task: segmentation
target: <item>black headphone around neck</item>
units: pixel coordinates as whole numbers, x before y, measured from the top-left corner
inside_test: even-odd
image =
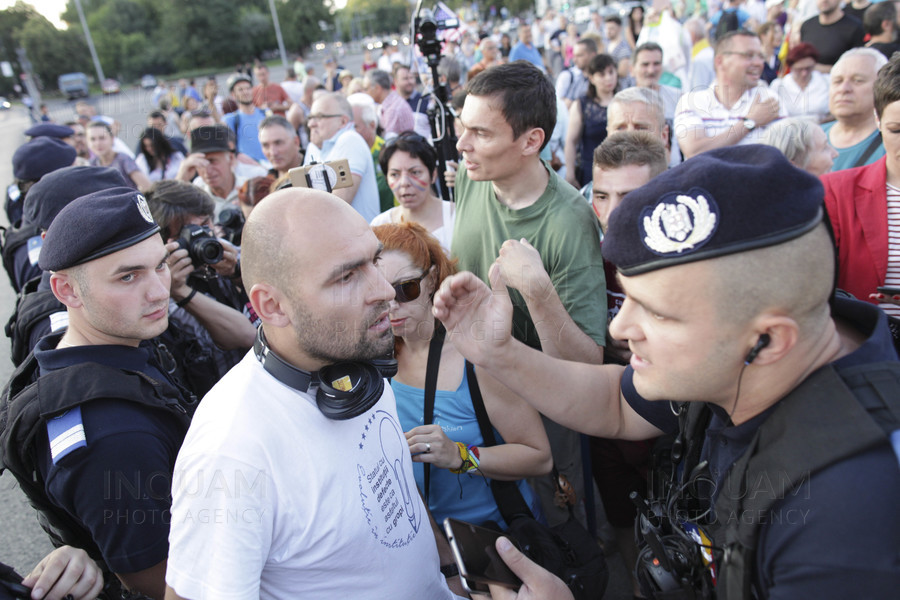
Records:
[[[384,392],[384,378],[396,374],[397,362],[392,358],[384,358],[371,362],[346,361],[326,366],[316,372],[304,371],[289,364],[268,346],[262,326],[257,329],[257,336],[254,345],[254,354],[266,371],[282,383],[303,393],[310,393],[312,386],[316,388],[315,397],[318,408],[327,418],[335,420],[345,420],[353,418],[367,411],[378,402]]]

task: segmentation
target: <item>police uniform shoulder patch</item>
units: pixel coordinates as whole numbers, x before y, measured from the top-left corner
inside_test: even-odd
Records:
[[[151,212],[148,204],[145,198],[142,194],[137,194],[135,198],[136,203],[141,214],[144,219],[149,223],[154,224],[155,222]]]
[[[48,420],[46,424],[53,463],[56,464],[65,456],[77,449],[87,445],[81,411],[81,407],[76,407]]]
[[[700,188],[693,188],[687,192],[673,192],[665,195],[653,206],[646,207],[641,213],[638,225],[641,233],[641,240],[647,249],[660,256],[682,255],[697,250],[708,242],[715,232],[719,222],[719,209],[714,199],[710,193]]]

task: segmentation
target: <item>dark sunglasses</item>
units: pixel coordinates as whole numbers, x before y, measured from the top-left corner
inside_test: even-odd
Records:
[[[405,303],[415,300],[420,296],[421,292],[420,282],[428,275],[427,269],[422,275],[416,278],[402,281],[392,286],[395,291],[395,298],[398,303]]]

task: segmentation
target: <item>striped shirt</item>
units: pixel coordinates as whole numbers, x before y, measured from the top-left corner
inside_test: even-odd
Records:
[[[884,286],[900,288],[900,189],[888,183],[887,188],[887,211],[888,243],[888,264]],[[890,315],[900,317],[900,306],[885,303],[878,305]]]

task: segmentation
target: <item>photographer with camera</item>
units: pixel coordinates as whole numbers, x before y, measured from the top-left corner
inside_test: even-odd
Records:
[[[163,181],[155,183],[147,194],[147,201],[153,216],[159,226],[169,254],[167,260],[172,276],[170,307],[170,318],[199,341],[200,346],[212,354],[218,367],[219,377],[235,364],[252,345],[255,334],[255,328],[249,317],[249,311],[245,313],[246,296],[237,281],[240,273],[237,260],[237,248],[227,241],[216,237],[212,230],[214,203],[208,195],[197,187],[179,181]]]

